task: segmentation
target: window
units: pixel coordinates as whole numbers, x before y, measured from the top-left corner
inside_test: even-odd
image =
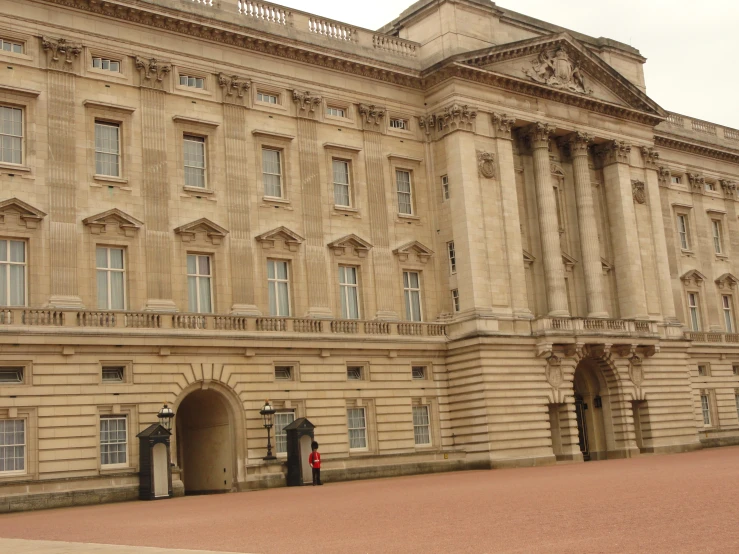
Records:
[[[722,295],[722,307],[724,316],[725,328],[727,333],[732,333],[734,332],[733,328],[734,324],[733,320],[732,297],[728,295]]]
[[[266,197],[282,198],[281,163],[281,152],[277,150],[268,149],[264,148],[262,152],[264,191]]]
[[[193,313],[212,313],[212,288],[211,284],[212,274],[212,268],[211,257],[207,255],[187,254],[188,289],[189,311]]]
[[[25,420],[21,419],[8,419],[4,420],[0,420],[0,473],[19,472],[24,472],[26,468],[25,464],[26,448]]]
[[[459,293],[458,289],[454,289],[451,291],[453,300],[454,312],[456,313],[460,312],[460,302]]]
[[[415,380],[422,380],[426,379],[426,367],[424,366],[412,366],[412,379]]]
[[[334,205],[348,207],[351,205],[350,190],[349,163],[341,160],[333,160]]]
[[[360,315],[359,311],[357,267],[341,266],[339,268],[340,295],[342,314],[342,319],[359,319]]]
[[[125,366],[102,366],[102,383],[120,383],[124,382]]]
[[[95,159],[96,167],[95,171],[97,175],[120,177],[120,126],[116,123],[112,123],[95,121]]]
[[[98,309],[107,310],[125,310],[125,283],[124,250],[120,248],[96,247],[96,254],[97,281],[98,297]]]
[[[419,322],[422,321],[421,304],[420,274],[418,272],[406,271],[403,273],[404,285],[404,290],[406,314],[406,320]]]
[[[287,435],[283,428],[295,421],[295,415],[294,411],[283,411],[275,413],[274,418],[276,453],[279,454],[287,452]]]
[[[698,365],[697,367],[699,376],[707,376],[708,374],[708,370],[706,365]]]
[[[428,406],[413,406],[412,411],[413,415],[414,435],[414,440],[416,445],[431,445],[430,428],[430,423]]]
[[[442,189],[442,196],[444,202],[450,198],[449,182],[449,179],[447,175],[445,175],[441,177]]]
[[[355,449],[367,449],[367,441],[365,409],[363,408],[352,408],[347,410],[348,427],[349,437],[349,446],[350,450]]]
[[[363,366],[347,366],[347,380],[363,380]]]
[[[179,82],[181,86],[190,87],[200,89],[204,89],[204,78],[195,77],[181,74],[179,78]]]
[[[22,384],[24,381],[24,367],[20,366],[21,367],[0,367],[0,384]]]
[[[411,215],[413,214],[412,201],[411,176],[410,171],[396,170],[396,179],[399,213]]]
[[[292,380],[293,372],[292,366],[275,366],[275,380]]]
[[[716,191],[716,185],[715,183],[706,181],[705,184],[705,190],[710,191]]]
[[[671,182],[674,184],[681,184],[682,182],[682,178],[679,176],[671,176]]]
[[[276,94],[271,94],[258,91],[257,94],[257,101],[271,104],[275,104],[275,105],[279,103],[279,98]]]
[[[711,220],[712,230],[714,249],[716,254],[722,254],[722,241],[721,222],[718,220]]]
[[[706,393],[701,394],[701,404],[703,420],[704,426],[711,426],[710,402],[709,395]]]
[[[101,57],[93,57],[92,60],[93,68],[111,71],[116,73],[120,72],[120,63],[119,61]]]
[[[0,49],[7,52],[19,53],[22,54],[24,50],[24,44],[20,42],[15,41],[11,41],[4,39],[0,39]]]
[[[344,118],[346,117],[346,111],[344,108],[340,108],[328,106],[327,109],[327,115]]]
[[[689,250],[689,232],[688,228],[687,215],[681,214],[677,215],[678,233],[680,242],[680,246],[682,250]]]
[[[184,164],[185,186],[191,187],[202,188],[206,188],[206,165],[205,138],[188,135],[185,135],[183,143],[184,147]]]
[[[391,118],[389,122],[390,128],[404,130],[409,130],[409,122],[407,119],[397,118]]]
[[[5,306],[25,306],[26,300],[26,244],[24,241],[10,240],[0,240],[0,305]]]
[[[268,260],[268,286],[270,315],[286,317],[290,315],[289,286],[289,282],[288,261]]]
[[[732,368],[732,372],[735,376],[739,375],[739,366],[737,365],[733,365]]]
[[[447,243],[447,247],[451,274],[456,274],[456,260],[454,240]]]
[[[691,331],[701,331],[699,308],[699,302],[697,293],[688,293],[688,304],[691,329]]]
[[[0,106],[0,162],[18,164],[22,164],[23,124],[23,112],[21,109],[4,106]]]
[[[121,465],[127,463],[127,422],[126,417],[104,417],[100,419],[100,439],[101,465]]]

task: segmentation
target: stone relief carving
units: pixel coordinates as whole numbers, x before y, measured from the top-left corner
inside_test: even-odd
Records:
[[[245,94],[251,87],[251,82],[247,79],[235,75],[229,76],[221,72],[218,77],[218,83],[223,88],[224,92],[227,96],[233,96],[235,93],[239,98],[243,98]]]
[[[655,167],[659,160],[660,154],[654,148],[648,147],[642,147],[641,150],[644,161],[646,167]]]
[[[720,179],[719,182],[723,191],[728,196],[735,196],[737,189],[737,183],[738,182],[724,179]]]
[[[635,354],[629,358],[629,375],[631,380],[637,387],[641,386],[644,380],[644,373],[643,369],[642,360],[638,355]]]
[[[375,105],[359,104],[359,112],[363,119],[364,125],[380,125],[386,113],[385,108],[376,106]]]
[[[532,69],[523,68],[523,73],[536,82],[563,89],[589,95],[594,91],[586,87],[583,74],[577,61],[572,60],[567,52],[562,47],[554,51],[542,50],[536,59],[532,61]]]
[[[658,171],[658,178],[660,186],[668,186],[669,182],[670,182],[671,174],[670,170],[664,167],[660,167]]]
[[[532,124],[526,129],[525,134],[526,141],[529,143],[532,148],[549,148],[549,141],[550,135],[556,130],[553,126],[547,123],[537,122]]]
[[[82,45],[69,43],[65,38],[52,39],[47,37],[42,37],[42,46],[44,50],[51,55],[51,60],[56,63],[60,58],[64,58],[65,64],[72,64],[75,59],[82,53]]]
[[[497,136],[505,138],[511,138],[511,133],[513,126],[515,123],[515,119],[508,117],[507,114],[492,113],[492,121],[495,129],[497,133]]]
[[[693,173],[687,172],[687,176],[690,183],[693,188],[701,191],[705,189],[705,177],[697,173]]]
[[[479,175],[488,179],[495,178],[496,174],[495,162],[495,158],[494,154],[487,152],[477,151],[478,167]]]
[[[611,141],[599,146],[596,151],[602,158],[605,165],[609,165],[613,163],[629,163],[632,146],[624,141]]]
[[[299,111],[306,111],[310,113],[316,112],[315,111],[316,106],[320,105],[322,101],[322,97],[316,95],[312,95],[309,91],[303,91],[293,90],[293,101],[298,105]]]
[[[145,59],[136,55],[135,62],[135,66],[140,72],[143,80],[148,81],[153,79],[161,83],[167,75],[171,72],[171,64],[159,62],[156,58]]]
[[[646,204],[645,182],[638,180],[632,180],[632,192],[634,201],[639,204]]]
[[[477,109],[469,107],[468,105],[460,105],[456,103],[444,109],[444,111],[436,116],[436,121],[441,131],[452,129],[464,128],[469,129],[477,116]]]
[[[581,155],[587,156],[588,150],[593,141],[593,137],[589,134],[584,132],[577,131],[564,138],[564,143],[568,149],[570,156],[573,157]]]
[[[547,358],[547,365],[545,371],[547,381],[553,388],[559,388],[563,381],[563,374],[561,366],[561,360],[562,359],[553,354]]]
[[[423,129],[426,135],[430,135],[433,130],[435,129],[436,125],[436,115],[429,115],[427,116],[418,116],[419,126],[422,130]]]

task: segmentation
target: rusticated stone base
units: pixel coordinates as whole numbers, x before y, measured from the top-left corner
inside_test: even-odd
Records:
[[[26,494],[17,494],[5,496],[0,496],[0,513],[15,512],[98,504],[128,501],[138,499],[139,493],[139,485],[125,485],[127,486],[103,488],[88,490],[80,490],[60,492],[50,492]]]

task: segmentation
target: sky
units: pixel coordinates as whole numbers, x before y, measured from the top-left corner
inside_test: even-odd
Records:
[[[739,129],[739,64],[731,65],[739,56],[739,3],[735,0],[704,0],[700,2],[684,0],[498,0],[496,5],[591,36],[615,39],[638,49],[648,60],[645,66],[647,94],[665,109],[718,124]],[[366,28],[376,29],[392,21],[415,0],[372,0],[370,6],[349,0],[275,0],[279,4]]]

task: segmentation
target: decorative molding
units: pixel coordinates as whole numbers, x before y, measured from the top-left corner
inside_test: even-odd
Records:
[[[434,253],[433,251],[418,241],[412,241],[393,250],[393,253],[398,256],[399,260],[402,262],[408,261],[410,254],[415,253],[419,261],[424,265]]]
[[[526,142],[530,145],[531,148],[549,148],[549,143],[550,135],[554,132],[555,128],[550,124],[542,122],[537,122],[530,125],[524,129],[524,134]]]
[[[181,115],[174,115],[172,118],[174,122],[196,125],[200,125],[215,128],[221,125],[219,122],[210,121]]]
[[[727,149],[705,143],[702,143],[686,139],[682,139],[674,137],[668,137],[661,135],[655,135],[654,139],[656,146],[662,147],[703,156],[724,161],[739,163],[739,150]]]
[[[44,36],[42,39],[42,47],[50,56],[51,61],[56,62],[63,58],[65,64],[72,64],[79,56],[82,52],[82,45],[68,42],[66,39],[62,38],[54,39]]]
[[[256,129],[251,131],[254,136],[263,136],[280,140],[289,141],[293,141],[295,138],[295,136],[282,133],[272,132],[274,131],[260,129]]]
[[[39,96],[41,93],[41,91],[19,87],[12,86],[5,84],[0,84],[0,92],[13,94],[16,95],[26,96],[34,98]]]
[[[426,135],[430,135],[436,128],[436,115],[428,115],[426,116],[418,116],[418,123],[420,128],[423,129]]]
[[[613,272],[613,265],[603,258],[601,258],[601,263],[602,271],[603,275],[608,275],[612,270]]]
[[[411,162],[415,164],[420,164],[424,161],[422,158],[418,158],[391,153],[387,156],[389,160],[399,160],[403,162]]]
[[[358,109],[359,113],[362,117],[362,122],[364,126],[364,130],[379,130],[375,128],[379,127],[382,123],[386,114],[386,109],[382,107],[360,103]]]
[[[336,256],[340,256],[348,254],[353,254],[360,258],[366,258],[370,250],[373,246],[371,244],[354,234],[350,234],[331,242],[327,245],[334,253]]]
[[[263,249],[274,249],[278,240],[283,241],[287,249],[292,252],[297,251],[298,247],[306,240],[301,236],[284,226],[281,226],[270,231],[261,234],[255,237],[255,240],[261,244]]]
[[[7,224],[11,216],[15,216],[19,225],[24,226],[28,229],[37,229],[42,219],[48,214],[15,197],[0,202],[0,223]]]
[[[645,184],[643,181],[632,179],[631,183],[632,185],[632,193],[634,201],[639,204],[646,204],[646,199]]]
[[[312,114],[315,112],[315,108],[322,103],[322,97],[316,95],[312,95],[309,91],[305,91],[293,90],[293,101],[297,104],[299,116],[304,112],[307,114]]]
[[[200,218],[200,219],[176,228],[174,231],[176,234],[180,235],[183,242],[192,242],[196,240],[198,234],[204,233],[208,241],[215,245],[220,245],[229,231],[206,218]]]
[[[725,273],[716,279],[715,282],[720,289],[729,290],[734,290],[739,282],[739,279],[730,273]]]
[[[110,110],[117,111],[130,114],[136,111],[136,107],[134,107],[116,104],[101,102],[94,100],[87,99],[83,101],[83,105],[87,108],[92,108]]]
[[[664,167],[659,167],[658,172],[658,177],[659,185],[665,187],[669,185],[671,177],[671,173],[669,169]]]
[[[239,98],[244,98],[246,93],[251,89],[251,80],[235,75],[228,75],[223,73],[219,73],[218,78],[218,84],[223,90],[226,97],[233,97],[234,95]]]
[[[563,263],[566,272],[572,272],[576,264],[578,263],[576,259],[564,252],[561,252],[562,263]]]
[[[739,184],[735,181],[724,179],[720,179],[719,182],[722,189],[727,196],[736,197],[737,186]]]
[[[653,148],[644,146],[641,149],[641,151],[644,162],[646,168],[656,169],[660,156],[659,152]]]
[[[473,123],[477,116],[477,109],[464,104],[462,105],[455,103],[450,106],[444,108],[443,112],[436,114],[436,120],[439,130],[443,132],[457,130],[472,130]]]
[[[170,73],[172,68],[171,64],[165,62],[161,62],[155,58],[146,59],[136,55],[135,60],[135,67],[140,71],[141,77],[143,82],[157,82],[162,83],[165,77]]]
[[[512,136],[512,130],[516,120],[510,117],[506,114],[493,113],[491,118],[495,132],[497,138],[505,138],[510,139]]]
[[[477,151],[478,169],[479,175],[488,179],[492,179],[496,177],[495,155],[489,152]]]
[[[523,250],[523,259],[524,267],[526,268],[530,268],[532,264],[536,261],[536,258],[526,250]]]
[[[323,144],[323,148],[331,149],[347,151],[354,152],[354,153],[361,152],[363,148],[354,146],[336,143],[327,142]]]
[[[644,380],[644,371],[642,358],[636,354],[633,354],[629,359],[629,379],[633,382],[635,386],[640,387]]]
[[[686,286],[692,286],[690,285],[700,286],[707,279],[704,275],[697,270],[693,269],[694,270],[690,270],[681,276],[680,279],[684,284]]]
[[[702,175],[697,173],[687,172],[686,174],[689,182],[693,189],[702,193],[705,189],[705,177]]]
[[[143,222],[116,208],[83,219],[83,224],[89,228],[92,234],[107,234],[109,229],[117,227],[120,233],[129,238],[135,236],[136,232],[145,224]]]
[[[588,150],[593,141],[593,137],[589,134],[584,132],[577,131],[569,135],[563,137],[561,144],[565,146],[571,157],[582,156],[588,156]]]
[[[628,142],[617,140],[613,140],[596,147],[596,152],[601,158],[604,165],[609,165],[615,163],[629,163],[632,146]]]
[[[592,94],[593,90],[586,87],[584,76],[580,68],[579,62],[571,59],[567,51],[563,47],[553,49],[542,49],[536,59],[532,60],[532,69],[522,68],[523,73],[535,82],[570,91],[588,95]]]
[[[560,387],[564,380],[562,368],[562,359],[554,354],[553,353],[546,358],[547,364],[545,371],[546,380],[555,389]]]

